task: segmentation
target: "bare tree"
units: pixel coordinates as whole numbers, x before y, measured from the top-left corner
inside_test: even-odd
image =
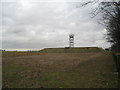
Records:
[[[120,50],[120,8],[119,3],[115,2],[101,2],[102,6],[103,7],[100,7],[102,11],[103,15],[103,21],[107,31],[107,38],[106,38],[108,41],[109,42],[113,43],[112,44],[112,50],[117,51],[115,52],[119,52]]]
[[[102,24],[106,27],[107,33],[107,38],[106,38],[108,42],[112,43],[112,49],[117,52],[120,52],[120,2],[100,2],[100,0],[94,0],[90,2],[83,3],[82,6],[88,5],[89,4],[98,3],[98,7],[91,13],[93,13],[93,17],[97,16],[98,14],[102,14],[102,22],[103,22]]]

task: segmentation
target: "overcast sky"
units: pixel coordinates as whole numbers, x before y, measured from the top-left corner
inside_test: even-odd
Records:
[[[5,1],[0,4],[2,4],[2,8],[0,12],[2,12],[2,48],[5,49],[40,49],[50,47],[54,48],[55,47],[68,47],[69,45],[69,37],[68,37],[71,33],[75,35],[75,47],[83,47],[90,46],[88,47],[95,46],[101,47],[105,48],[111,46],[106,41],[105,36],[106,32],[105,27],[97,23],[97,20],[101,17],[99,16],[95,18],[91,18],[92,15],[90,14],[93,9],[94,9],[96,5],[89,5],[85,7],[78,7],[80,4],[80,2],[53,2],[31,2],[28,0],[23,0],[11,1],[9,0],[9,2]]]

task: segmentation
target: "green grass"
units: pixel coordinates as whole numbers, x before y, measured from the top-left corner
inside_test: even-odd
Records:
[[[99,48],[95,47],[95,48],[90,47],[88,48],[46,48],[40,51],[40,52],[45,53],[77,53],[90,52],[101,52],[105,51],[101,48]]]
[[[47,85],[45,85],[46,88],[46,86],[51,88],[52,87],[57,87],[64,88],[68,87],[75,88],[81,88],[79,87],[84,88],[116,88],[117,86],[117,76],[112,73],[115,71],[116,71],[114,63],[110,61],[110,63],[108,60],[104,60],[107,59],[109,55],[104,56],[106,57],[101,58],[102,60],[100,61],[97,57],[97,60],[93,60],[93,62],[88,62],[82,63],[77,67],[67,71],[63,72],[51,72],[45,73],[44,77],[46,80]]]
[[[12,57],[25,56],[38,55],[40,55],[42,53],[80,53],[93,52],[105,52],[102,48],[92,47],[85,48],[83,47],[81,48],[46,48],[41,50],[37,52],[38,51],[34,52],[20,51],[2,51],[2,57]]]
[[[49,88],[86,88],[116,88],[117,86],[117,75],[116,75],[112,73],[116,71],[116,68],[111,55],[110,53],[105,53],[100,56],[93,59],[95,60],[88,60],[90,61],[80,63],[78,66],[68,69],[61,71],[40,71],[40,67],[36,68],[34,68],[27,66],[4,61],[3,66],[3,88],[7,87],[16,88],[38,88],[42,87]],[[19,61],[18,62],[19,64]]]
[[[39,52],[32,52],[20,51],[2,51],[2,57],[12,57],[25,56],[38,55],[41,53]]]

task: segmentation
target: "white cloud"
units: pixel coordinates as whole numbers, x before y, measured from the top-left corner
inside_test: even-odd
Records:
[[[95,22],[95,20],[91,19],[89,14],[92,9],[92,6],[87,7],[83,8],[77,8],[75,7],[76,3],[72,2],[47,2],[43,2],[35,3],[37,2],[32,3],[27,1],[28,0],[23,1],[23,0],[19,2],[3,2],[2,6],[3,8],[3,48],[11,48],[16,49],[16,48],[20,49],[25,48],[29,48],[33,49],[34,48],[36,49],[48,47],[64,47],[68,46],[68,35],[71,33],[75,34],[75,46],[96,46],[94,45],[101,47],[108,47],[105,41],[104,36],[105,31],[103,27]]]

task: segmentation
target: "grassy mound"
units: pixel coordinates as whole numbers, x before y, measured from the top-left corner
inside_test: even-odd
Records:
[[[40,52],[49,53],[74,53],[87,52],[98,52],[105,51],[101,48],[95,47],[85,47],[71,48],[67,47],[65,48],[46,48],[41,50]]]

